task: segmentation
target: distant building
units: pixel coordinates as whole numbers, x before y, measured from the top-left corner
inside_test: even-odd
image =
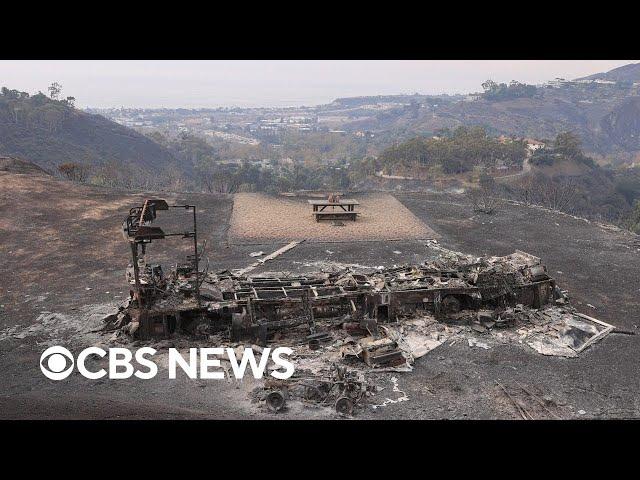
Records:
[[[532,151],[535,151],[546,146],[547,145],[543,142],[532,139],[524,139],[527,145],[527,148]]]
[[[374,135],[372,132],[366,131],[356,131],[354,134],[355,136],[360,138],[369,137],[374,137]]]
[[[468,95],[463,98],[463,101],[469,102],[476,101],[480,100],[482,97],[482,93],[473,93]]]
[[[496,140],[502,144],[507,144],[516,141],[521,141],[525,142],[529,150],[534,151],[545,147],[545,143],[534,139],[528,138],[521,138],[509,137],[505,135],[500,135]]]
[[[562,78],[556,78],[556,79],[549,81],[544,84],[546,87],[553,88],[560,88],[570,82]]]
[[[242,159],[237,158],[235,159],[228,159],[220,160],[217,162],[219,165],[228,166],[234,166],[238,167],[242,165]]]

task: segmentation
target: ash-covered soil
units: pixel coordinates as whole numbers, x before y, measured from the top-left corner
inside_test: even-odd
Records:
[[[640,325],[640,240],[639,236],[610,225],[593,222],[533,206],[503,203],[496,213],[491,215],[474,213],[464,197],[433,194],[405,194],[396,196],[405,206],[442,236],[441,242],[450,248],[472,254],[507,255],[518,248],[541,258],[548,268],[550,273],[564,289],[569,290],[573,303],[585,313],[627,329],[633,329]]]
[[[88,304],[123,300],[129,295],[124,273],[132,252],[121,234],[121,225],[130,208],[142,204],[144,198],[157,197],[157,193],[136,193],[122,192],[57,180],[50,177],[0,172],[0,282],[0,328],[21,324],[28,324],[43,311],[69,312]],[[199,240],[207,240],[208,245],[219,245],[225,237],[228,220],[232,206],[232,197],[216,197],[194,194],[172,194],[162,193],[162,197],[172,204],[192,203],[198,206],[198,221],[201,234]],[[192,244],[178,237],[166,240],[154,252],[153,261],[168,266],[177,262],[183,262],[192,249]],[[190,213],[182,210],[158,217],[157,225],[168,231],[182,232],[191,228]]]
[[[100,311],[128,294],[123,272],[129,260],[129,246],[120,233],[120,224],[130,209],[147,196],[159,196],[173,203],[196,203],[200,238],[207,239],[210,269],[242,268],[256,261],[248,254],[260,250],[271,253],[297,237],[234,246],[227,236],[232,210],[231,197],[188,194],[151,194],[119,192],[41,177],[0,172],[0,370],[0,418],[339,418],[329,409],[294,406],[284,414],[270,414],[249,399],[253,381],[169,380],[162,374],[151,380],[88,380],[76,373],[61,383],[45,379],[38,367],[41,352],[50,344],[66,345],[74,352],[83,346],[105,341],[93,328],[99,326]],[[637,357],[639,336],[612,334],[573,359],[546,357],[514,344],[485,349],[449,341],[417,360],[413,373],[379,373],[380,382],[389,386],[376,397],[376,404],[390,399],[383,408],[362,408],[355,418],[385,419],[442,418],[522,418],[501,387],[528,405],[537,418],[635,418],[640,416],[640,369]],[[640,281],[640,246],[637,236],[586,221],[532,207],[504,204],[495,215],[474,214],[463,196],[444,194],[407,194],[395,196],[416,218],[435,231],[442,246],[474,254],[506,255],[519,248],[540,257],[580,311],[634,332],[640,322]],[[420,240],[365,241],[355,238],[342,241],[307,241],[264,265],[252,273],[285,271],[306,272],[335,269],[347,264],[357,269],[419,262],[438,255]],[[149,248],[150,257],[169,267],[188,253],[189,242],[177,239],[154,242]],[[158,220],[177,218],[171,227],[182,228],[180,215],[161,215]],[[544,400],[545,406],[537,406],[523,388]],[[392,391],[394,376],[398,391]],[[162,351],[169,343],[156,346]]]

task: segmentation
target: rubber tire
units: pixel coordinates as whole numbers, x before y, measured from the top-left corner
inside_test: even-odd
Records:
[[[266,398],[266,403],[269,410],[275,413],[283,410],[286,404],[286,398],[284,394],[281,390],[276,390],[269,392]]]
[[[336,412],[342,416],[351,416],[353,412],[354,405],[351,399],[343,396],[338,398],[335,403],[335,408]]]

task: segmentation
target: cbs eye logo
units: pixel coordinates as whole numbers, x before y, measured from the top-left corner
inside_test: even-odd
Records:
[[[74,365],[74,359],[70,351],[61,346],[53,346],[46,349],[42,354],[40,360],[40,367],[43,374],[48,378],[52,380],[61,380],[67,378],[72,372]]]

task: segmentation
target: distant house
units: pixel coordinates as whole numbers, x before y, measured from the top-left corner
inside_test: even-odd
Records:
[[[556,79],[546,82],[545,86],[549,87],[550,88],[560,88],[566,84],[568,83],[568,81],[562,78],[554,78]]]
[[[368,131],[357,131],[353,134],[357,137],[361,138],[370,137],[374,137],[374,135],[372,132]]]
[[[216,163],[223,166],[238,167],[242,165],[242,159],[238,158],[234,159],[226,159],[220,160]]]
[[[325,166],[334,166],[340,164],[340,159],[334,158],[323,158],[319,160],[319,164]]]
[[[527,143],[527,148],[532,151],[535,151],[541,148],[543,148],[547,145],[545,143],[537,140],[526,138],[523,140]]]

